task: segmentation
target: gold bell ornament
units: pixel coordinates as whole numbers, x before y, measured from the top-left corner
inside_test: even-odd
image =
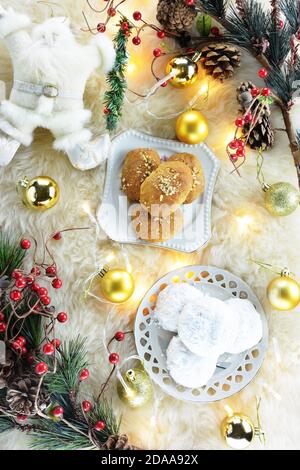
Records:
[[[104,298],[110,302],[118,304],[123,303],[129,300],[133,294],[135,289],[135,285],[133,277],[131,273],[125,269],[117,268],[110,269],[107,265],[99,271],[100,280],[100,284],[101,292]]]
[[[55,206],[59,200],[60,192],[59,187],[56,181],[50,177],[46,176],[38,176],[30,180],[26,177],[25,177],[17,182],[17,192],[21,195],[23,203],[29,208],[39,211],[45,211]]]
[[[169,74],[174,72],[175,76],[168,81],[173,86],[177,88],[184,88],[190,86],[194,84],[198,77],[199,68],[197,63],[201,57],[201,52],[197,52],[191,57],[187,56],[177,57],[174,58],[169,61],[166,68],[166,73]]]
[[[177,118],[176,127],[176,135],[178,139],[182,142],[192,145],[198,144],[202,142],[207,138],[209,131],[208,122],[204,115],[200,112],[196,110],[191,109],[183,113]]]
[[[228,413],[227,417],[223,421],[221,425],[221,432],[228,446],[236,450],[240,450],[245,449],[250,446],[256,437],[258,437],[262,443],[265,443],[265,433],[261,428],[259,416],[259,412],[260,400],[257,405],[257,416],[258,426],[254,426],[253,422],[249,417],[241,413],[236,413],[228,407],[227,409]]]
[[[138,367],[132,368],[123,373],[118,372],[118,377],[117,392],[120,399],[123,403],[132,408],[138,408],[146,405],[152,400],[153,394],[153,387],[152,382],[148,374],[142,364]],[[142,362],[141,359],[133,355],[130,359],[135,358]]]

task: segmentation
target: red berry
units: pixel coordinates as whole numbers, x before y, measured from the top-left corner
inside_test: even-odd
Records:
[[[57,318],[58,322],[63,323],[67,322],[68,318],[68,317],[67,313],[63,312],[60,312],[57,316]]]
[[[35,357],[31,355],[27,357],[27,362],[31,365],[34,363],[35,359]]]
[[[141,12],[137,11],[136,10],[133,14],[133,16],[134,20],[139,21],[142,19],[142,15]]]
[[[23,415],[19,414],[17,415],[17,419],[19,422],[23,422],[27,420],[28,418],[28,416],[27,415]]]
[[[41,362],[37,364],[35,368],[35,372],[39,375],[42,375],[48,372],[48,366],[45,362]]]
[[[103,110],[103,112],[105,115],[109,115],[110,113],[110,109],[107,107],[106,106]]]
[[[238,140],[236,139],[235,139],[229,143],[229,147],[234,150],[238,148],[239,146]]]
[[[115,365],[119,363],[120,358],[118,354],[116,353],[111,353],[109,356],[109,361],[110,363]]]
[[[104,33],[106,30],[106,25],[103,23],[99,23],[97,26],[97,31],[100,33]]]
[[[139,36],[135,36],[132,40],[133,44],[137,46],[141,44],[141,40]]]
[[[155,48],[157,49],[154,49],[153,53],[154,57],[158,57],[157,58],[161,56],[162,52],[160,48]]]
[[[53,346],[57,349],[60,347],[61,341],[57,338],[53,339],[52,342]]]
[[[89,412],[91,410],[92,406],[92,405],[89,401],[85,400],[82,403],[82,408],[85,413]]]
[[[0,321],[3,321],[5,318],[5,316],[3,312],[1,310],[0,313]]]
[[[167,87],[168,83],[169,82],[165,82],[161,84],[161,87],[164,87],[162,88]]]
[[[128,31],[124,31],[126,32],[124,33],[126,37],[130,37],[131,35],[131,31],[130,30],[126,30]]]
[[[57,406],[53,408],[51,414],[52,412],[52,415],[56,418],[61,418],[63,416],[64,412],[63,408],[61,406]]]
[[[112,17],[116,15],[117,12],[115,8],[111,7],[110,7],[107,12],[108,14],[108,16]]]
[[[24,346],[27,342],[26,339],[22,336],[19,336],[17,339],[17,341],[22,345],[20,346]]]
[[[35,292],[39,292],[40,288],[41,288],[40,285],[35,282],[33,282],[31,286],[31,289]]]
[[[52,266],[48,266],[46,270],[46,274],[50,277],[55,276],[57,272],[56,266],[54,265],[50,265]]]
[[[121,28],[123,31],[127,31],[129,29],[129,25],[128,22],[124,22],[121,24]]]
[[[22,277],[22,273],[18,270],[14,270],[12,273],[12,278],[17,279],[21,278]]]
[[[245,123],[244,119],[240,117],[241,118],[237,118],[235,122],[235,124],[236,126],[241,128],[242,127],[243,127]]]
[[[41,303],[46,306],[48,306],[51,302],[51,298],[45,295],[46,296],[41,296],[40,299]]]
[[[255,88],[251,89],[251,93],[252,97],[256,98],[256,97],[260,95],[260,89],[257,87],[253,87]]]
[[[118,331],[115,335],[115,337],[114,335],[115,340],[120,342],[124,340],[125,339],[125,335],[124,332],[120,331]]]
[[[245,147],[245,143],[242,139],[238,139],[238,146],[244,148]]]
[[[265,68],[261,68],[258,73],[259,77],[264,79],[265,78],[268,76],[268,72]]]
[[[55,348],[53,344],[52,343],[48,343],[43,346],[43,353],[46,355],[50,355],[54,354],[55,350]]]
[[[0,322],[0,333],[4,333],[6,330],[6,323],[2,322]]]
[[[57,232],[53,237],[54,240],[58,240],[57,241],[62,239],[62,235],[61,232]]]
[[[236,154],[232,154],[230,157],[231,161],[233,162],[237,162],[238,160],[238,156]]]
[[[32,285],[34,282],[34,276],[30,275],[25,278],[26,282],[28,285]]]
[[[11,345],[12,349],[15,349],[13,350],[17,351],[21,350],[22,346],[21,345],[18,341],[14,341]]]
[[[215,36],[220,36],[220,29],[217,27],[212,27],[211,30],[211,34]]]
[[[158,38],[163,39],[165,38],[165,32],[161,30],[157,32],[157,34]]]
[[[280,20],[278,24],[279,29],[282,30],[284,28],[285,24],[283,20]]]
[[[26,287],[26,282],[24,278],[20,278],[16,280],[15,285],[18,289],[22,289]]]
[[[83,369],[79,377],[80,382],[81,381],[84,381],[88,379],[90,374],[88,369],[84,368],[86,369]]]
[[[22,293],[20,291],[14,290],[10,292],[10,298],[11,300],[16,302],[21,300],[22,298]]]
[[[52,283],[53,288],[58,289],[62,287],[62,281],[59,279],[57,278],[53,280]]]
[[[31,273],[35,276],[39,276],[41,273],[39,267],[35,266],[31,269]]]
[[[25,239],[23,239],[20,244],[21,248],[25,250],[28,250],[31,246],[31,242],[29,240]]]
[[[185,0],[186,5],[190,6],[194,6],[195,4],[195,0]]]
[[[94,428],[96,431],[100,432],[104,430],[106,426],[106,424],[102,421],[97,421],[99,422],[95,423]]]
[[[251,113],[247,113],[244,117],[246,123],[250,123],[253,119],[253,115]]]
[[[264,96],[266,97],[270,96],[271,92],[272,91],[268,88],[263,88],[261,93],[263,97]]]
[[[48,289],[43,287],[40,287],[38,291],[38,293],[40,297],[47,296],[48,294]]]
[[[26,347],[24,345],[22,348],[22,355],[26,355],[28,352]]]
[[[245,149],[241,147],[236,150],[236,155],[239,157],[245,157]]]

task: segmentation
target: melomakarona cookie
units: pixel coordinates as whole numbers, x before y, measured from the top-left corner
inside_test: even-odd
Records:
[[[205,178],[203,169],[201,164],[198,158],[192,154],[188,153],[177,153],[179,154],[172,155],[169,159],[169,161],[180,161],[186,164],[190,169],[192,173],[193,181],[192,188],[186,199],[184,203],[189,204],[196,200],[200,196],[202,195],[205,189]]]
[[[183,214],[180,208],[176,209],[175,212],[171,211],[168,205],[163,212],[163,218],[160,210],[157,215],[150,213],[141,205],[135,205],[137,206],[130,209],[130,215],[132,215],[132,225],[139,239],[154,243],[163,242],[172,239],[183,228]]]

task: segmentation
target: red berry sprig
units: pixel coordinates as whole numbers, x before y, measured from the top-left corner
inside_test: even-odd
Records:
[[[99,432],[103,431],[104,430],[106,426],[105,422],[101,421],[99,421],[94,424],[94,429]]]
[[[84,381],[88,379],[90,375],[89,371],[86,367],[85,370],[84,368],[80,374],[79,378],[80,382]]]

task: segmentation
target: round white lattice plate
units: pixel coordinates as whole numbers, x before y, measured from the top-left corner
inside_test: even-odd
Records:
[[[268,342],[268,326],[264,311],[258,299],[248,285],[242,280],[228,272],[218,268],[207,266],[201,266],[196,265],[182,268],[168,274],[154,284],[145,296],[140,305],[137,313],[135,325],[135,338],[138,354],[144,361],[145,367],[153,380],[168,394],[181,400],[200,402],[212,402],[226,398],[238,392],[251,382],[262,365]],[[173,334],[160,328],[153,318],[155,306],[158,294],[167,285],[179,282],[186,282],[221,300],[225,300],[231,297],[249,299],[261,315],[263,327],[263,337],[259,344],[249,350],[237,355],[225,354],[219,358],[215,373],[206,386],[196,389],[186,388],[177,384],[168,373],[166,361],[166,351]]]

